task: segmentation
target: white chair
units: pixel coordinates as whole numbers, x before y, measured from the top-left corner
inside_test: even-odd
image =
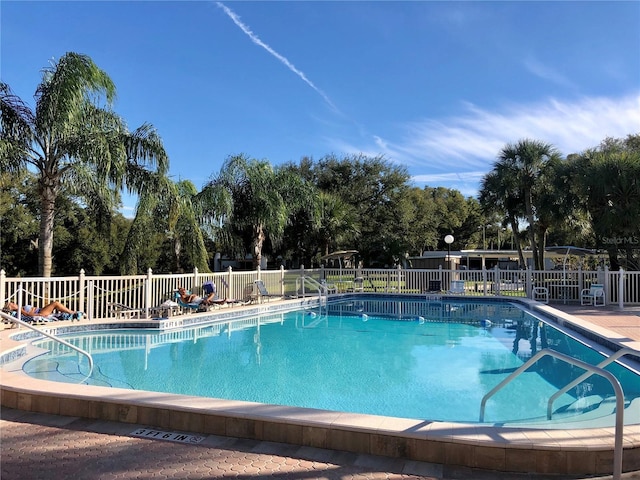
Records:
[[[447,293],[452,294],[460,294],[464,295],[465,293],[465,282],[462,280],[452,280],[450,284],[450,288]]]
[[[533,300],[541,302],[547,304],[549,303],[549,292],[548,288],[544,287],[534,287],[532,291],[532,298]]]
[[[592,284],[589,289],[583,289],[580,296],[581,298],[581,305],[605,306],[605,299],[604,284]]]

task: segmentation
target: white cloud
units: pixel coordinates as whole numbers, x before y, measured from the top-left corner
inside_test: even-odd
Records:
[[[475,195],[482,175],[490,171],[501,149],[506,145],[525,138],[539,140],[553,144],[564,156],[598,146],[606,137],[623,138],[630,134],[640,133],[640,93],[619,98],[584,98],[574,101],[551,99],[535,104],[511,104],[494,111],[490,111],[471,104],[466,105],[466,112],[457,116],[441,119],[429,119],[407,123],[404,129],[406,133],[403,138],[392,140],[379,135],[373,137],[368,145],[355,145],[340,141],[332,143],[341,151],[352,153],[357,152],[372,156],[383,155],[391,161],[407,166],[413,175],[414,182],[437,186],[441,184],[450,188],[456,188],[466,195]]]
[[[562,86],[573,88],[575,87],[574,83],[558,71],[548,66],[533,58],[529,58],[524,61],[525,68],[535,75],[541,78]]]
[[[336,113],[338,110],[328,96],[314,84],[311,80],[307,78],[305,74],[294,66],[289,60],[264,42],[245,24],[240,19],[238,15],[221,2],[215,2],[233,22],[249,37],[252,42],[266,50],[270,54],[286,66],[289,70],[295,74],[320,95],[324,100]]]
[[[623,138],[630,134],[640,132],[640,94],[635,94],[616,99],[608,98],[584,98],[574,102],[552,99],[536,104],[512,104],[495,111],[486,110],[472,104],[467,105],[466,112],[458,116],[442,119],[429,119],[405,124],[405,138],[391,140],[380,135],[373,137],[369,145],[348,145],[343,142],[334,143],[349,152],[377,152],[396,162],[407,165],[414,170],[426,169],[431,172],[442,172],[487,169],[495,160],[501,148],[520,139],[529,138],[548,142],[557,147],[563,155],[580,152],[596,146],[607,137]]]

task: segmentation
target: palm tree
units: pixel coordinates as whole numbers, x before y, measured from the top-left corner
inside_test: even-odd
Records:
[[[640,218],[640,158],[640,150],[607,150],[605,146],[598,149],[587,151],[579,158],[574,167],[584,207],[590,215],[592,227],[598,243],[608,251],[612,269],[616,269],[622,266],[628,269],[637,269],[640,261],[637,249],[638,235],[638,218]]]
[[[559,156],[557,150],[550,144],[535,140],[523,139],[514,144],[508,144],[501,151],[498,157],[497,171],[501,171],[501,176],[513,178],[518,189],[522,194],[522,199],[524,204],[526,219],[529,225],[529,239],[534,260],[535,269],[541,269],[543,261],[544,239],[541,239],[542,247],[540,253],[536,236],[536,211],[535,196],[538,189],[544,188],[542,184],[543,173],[546,162]]]
[[[313,209],[315,202],[315,188],[288,168],[274,169],[268,161],[251,159],[243,155],[236,155],[228,158],[223,165],[218,176],[207,183],[196,199],[200,204],[204,216],[215,229],[216,239],[235,254],[243,254],[248,242],[254,269],[261,264],[263,249],[267,240],[276,247],[281,241],[292,211],[303,208]]]
[[[498,163],[493,170],[484,176],[481,182],[480,194],[479,199],[484,211],[489,214],[495,213],[504,215],[505,221],[511,228],[515,239],[519,238],[519,218],[523,217],[522,201],[520,193],[510,169],[502,169]],[[525,261],[521,243],[516,240],[516,246],[518,254],[520,265],[525,265]]]
[[[135,214],[120,261],[122,274],[137,274],[146,267],[138,265],[138,254],[149,242],[149,236],[155,234],[169,240],[171,247],[171,270],[181,272],[195,267],[204,272],[209,272],[208,255],[200,222],[201,217],[199,206],[194,200],[198,192],[192,182],[185,180],[174,183],[165,176],[157,176],[146,183],[140,192],[140,197]]]
[[[108,216],[120,199],[120,193],[125,186],[129,192],[139,192],[153,175],[165,176],[168,166],[168,159],[159,136],[151,125],[145,124],[132,132],[128,131],[123,120],[110,109],[115,93],[115,86],[107,74],[96,66],[88,56],[70,52],[44,70],[42,81],[36,89],[36,107],[32,109],[11,91],[7,84],[0,83],[1,130],[0,135],[0,166],[11,172],[30,166],[37,172],[40,215],[38,271],[44,277],[52,274],[52,255],[56,199],[63,188],[83,199],[94,208]],[[99,105],[102,98],[106,105]]]
[[[319,196],[319,220],[316,233],[322,255],[326,255],[330,253],[330,249],[339,247],[343,239],[347,238],[351,235],[359,233],[359,229],[356,223],[355,216],[355,210],[344,202],[339,196],[326,192],[321,192]]]

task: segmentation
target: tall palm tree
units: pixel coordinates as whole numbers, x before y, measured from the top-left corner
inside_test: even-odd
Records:
[[[172,247],[170,255],[172,259],[171,264],[172,271],[182,272],[196,267],[203,272],[209,272],[208,256],[201,227],[199,205],[194,201],[198,192],[192,182],[185,180],[174,183],[165,176],[157,176],[144,185],[140,194],[135,216],[128,234],[124,249],[120,259],[121,270],[122,274],[134,274],[146,269],[144,265],[138,265],[138,254],[148,242],[149,236],[154,233],[169,240]]]
[[[52,272],[52,255],[56,199],[63,188],[78,196],[108,216],[120,199],[120,193],[124,187],[130,192],[139,192],[153,175],[165,175],[168,168],[168,159],[159,136],[151,125],[145,124],[130,133],[123,120],[110,109],[115,95],[115,87],[109,76],[86,55],[70,52],[44,70],[42,80],[35,91],[36,107],[32,109],[11,91],[7,84],[0,83],[1,130],[0,135],[0,166],[10,172],[31,166],[37,172],[41,214],[40,220],[38,270],[41,276],[50,276]]]
[[[558,151],[550,144],[540,141],[528,139],[523,139],[514,144],[507,144],[501,151],[498,157],[497,169],[503,172],[503,177],[512,177],[521,192],[525,210],[526,219],[529,225],[529,239],[534,261],[535,269],[541,269],[543,261],[544,239],[540,239],[542,244],[540,253],[536,236],[536,213],[535,196],[538,189],[544,188],[542,181],[545,163],[551,159],[559,156]]]
[[[315,188],[288,168],[275,169],[265,160],[248,159],[244,154],[228,157],[217,176],[207,183],[196,199],[200,203],[204,216],[217,230],[218,240],[234,253],[241,254],[245,246],[239,239],[248,239],[254,269],[260,265],[265,244],[268,239],[274,247],[280,243],[292,211],[301,208],[312,209],[315,204]]]

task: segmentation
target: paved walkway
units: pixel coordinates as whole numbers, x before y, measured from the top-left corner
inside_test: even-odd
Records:
[[[453,468],[435,464],[267,442],[261,442],[209,435],[196,445],[138,437],[132,434],[142,425],[136,425],[32,413],[3,408],[0,414],[1,480],[42,480],[71,478],[77,480],[172,479],[221,479],[225,478],[256,479],[271,478],[284,480],[349,479],[502,480],[549,479],[558,480],[576,477],[516,474],[476,471],[465,468]],[[640,341],[640,307],[621,311],[614,307],[583,307],[571,305],[552,306],[635,341]],[[625,480],[640,480],[640,472],[622,474]],[[599,479],[611,479],[610,475]]]
[[[617,333],[621,339],[626,339],[640,343],[640,306],[625,307],[621,309],[616,305],[611,305],[595,307],[591,306],[584,306],[573,304],[562,305],[556,304],[549,305],[556,309]]]
[[[0,430],[2,452],[0,479],[5,480],[41,480],[62,479],[85,480],[170,479],[263,479],[268,478],[284,480],[365,480],[372,479],[457,480],[564,480],[579,478],[574,476],[512,474],[447,467],[441,465],[268,442],[261,442],[209,435],[199,444],[188,444],[137,437],[131,434],[141,426],[25,412],[11,409],[3,409]],[[622,474],[623,480],[640,480],[640,472]],[[612,476],[601,476],[600,480],[610,480]]]

